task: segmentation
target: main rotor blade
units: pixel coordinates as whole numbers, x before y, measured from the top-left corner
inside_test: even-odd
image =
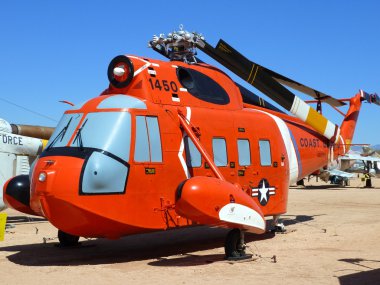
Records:
[[[284,76],[264,67],[263,67],[268,74],[270,76],[274,79],[280,83],[289,87],[295,90],[299,91],[312,97],[328,104],[335,107],[340,107],[345,105],[347,104],[334,98],[329,95],[326,94],[309,87],[293,80]]]
[[[277,112],[284,113],[283,111],[266,101],[262,98],[257,95],[251,91],[247,89],[241,85],[235,82],[235,83],[239,89],[242,96],[243,102],[244,103],[261,107],[269,109]]]
[[[290,91],[279,83],[268,74],[267,69],[249,60],[222,40],[220,40],[215,48],[214,48],[206,42],[200,41],[198,45],[201,50],[233,72],[244,80],[275,101],[300,119],[314,128],[322,135],[335,142],[338,140],[340,131],[339,127],[328,120]]]
[[[244,80],[275,101],[284,108],[290,112],[295,95],[265,73],[260,66],[253,63],[239,53],[223,41],[221,39],[215,48],[214,48],[206,42],[199,47],[201,50],[237,75]]]
[[[236,61],[244,63],[244,69],[249,70],[250,67],[252,67],[250,77],[245,80],[254,80],[253,68],[254,66],[264,72],[270,77],[278,82],[291,88],[301,92],[323,102],[325,102],[331,106],[338,107],[346,105],[346,103],[340,101],[326,94],[316,90],[284,76],[269,69],[251,61],[246,58],[234,49],[227,43],[221,39],[216,46],[216,50],[226,53],[231,53],[231,57],[235,57]]]

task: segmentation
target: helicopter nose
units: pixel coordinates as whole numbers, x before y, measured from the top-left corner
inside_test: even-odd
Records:
[[[70,200],[74,195],[78,193],[80,175],[84,160],[80,158],[66,156],[56,157],[40,158],[35,167],[33,173],[33,177],[31,185],[31,200],[30,205],[33,210],[46,218],[50,211],[44,201],[50,198],[53,198],[61,200]]]
[[[98,152],[94,152],[90,154],[88,152],[80,157],[68,156],[52,156],[40,158],[33,171],[33,175],[31,189],[31,205],[32,209],[48,219],[54,226],[63,231],[72,234],[80,236],[112,237],[113,238],[121,235],[116,229],[118,227],[123,227],[120,223],[115,221],[113,217],[105,217],[101,214],[105,207],[112,201],[114,196],[108,194],[120,194],[124,193],[128,175],[128,166],[108,155]],[[94,232],[94,228],[99,224],[103,225]]]

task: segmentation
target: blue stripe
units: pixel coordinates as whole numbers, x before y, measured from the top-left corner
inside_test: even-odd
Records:
[[[298,180],[302,178],[301,176],[302,172],[302,166],[300,154],[298,147],[298,146],[294,137],[289,127],[288,129],[293,143],[297,158],[298,168]]]

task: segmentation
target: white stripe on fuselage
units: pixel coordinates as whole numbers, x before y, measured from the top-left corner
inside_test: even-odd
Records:
[[[134,72],[134,77],[136,76],[144,70],[152,65],[152,66],[159,67],[159,64],[153,63],[151,63],[139,57],[128,55],[128,57],[132,58],[137,59],[145,63],[146,64],[142,66]]]
[[[179,151],[178,154],[179,159],[183,169],[186,176],[186,178],[190,178],[190,173],[185,160],[183,156],[184,148],[184,138],[186,134],[183,132],[182,138]],[[191,109],[190,107],[186,107],[186,118],[188,123],[190,122],[191,116]]]
[[[341,142],[343,147],[343,154],[347,153],[346,152],[345,142],[344,141],[342,136],[340,135]]]
[[[254,110],[263,113],[269,116],[274,120],[277,125],[282,137],[286,150],[288,158],[289,164],[289,185],[294,183],[297,182],[299,173],[298,165],[298,161],[295,149],[295,147],[291,138],[290,132],[286,124],[283,120],[276,116],[261,110]]]

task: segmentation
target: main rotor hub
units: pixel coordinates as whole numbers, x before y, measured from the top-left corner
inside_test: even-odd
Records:
[[[149,42],[149,46],[156,50],[158,50],[163,53],[171,59],[169,60],[177,60],[189,63],[196,63],[196,57],[195,59],[196,51],[196,46],[199,41],[204,39],[203,35],[196,32],[189,32],[183,29],[183,25],[179,25],[180,31],[174,31],[165,36],[166,34],[154,35],[152,41]]]

